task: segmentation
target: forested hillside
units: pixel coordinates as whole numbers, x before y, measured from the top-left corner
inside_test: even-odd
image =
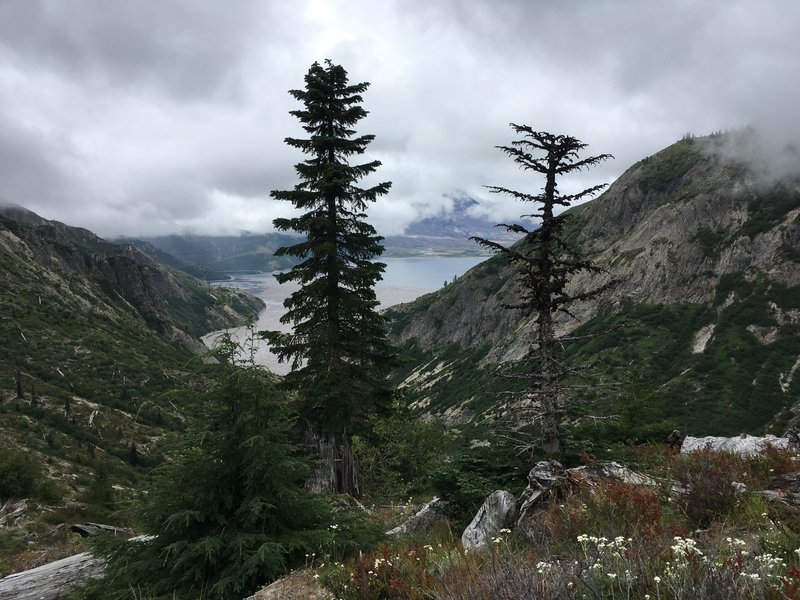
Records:
[[[262,305],[260,301],[237,291],[210,287],[185,273],[164,267],[134,247],[109,243],[88,231],[44,219],[19,207],[0,208],[0,329],[3,342],[0,346],[0,431],[7,447],[22,448],[39,463],[67,497],[78,498],[87,491],[100,467],[113,484],[131,485],[137,477],[136,466],[152,466],[163,457],[165,434],[183,428],[197,408],[174,402],[168,391],[198,385],[198,370],[206,350],[198,336],[254,317]]]

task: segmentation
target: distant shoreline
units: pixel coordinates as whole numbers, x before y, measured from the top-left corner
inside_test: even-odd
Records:
[[[448,282],[489,257],[483,256],[412,256],[408,257],[384,257],[387,267],[384,277],[374,289],[381,309],[409,302],[423,295],[440,289],[445,281]],[[255,326],[255,331],[270,330],[290,331],[289,327],[279,322],[285,311],[283,300],[297,289],[297,284],[278,284],[272,272],[225,272],[235,277],[214,284],[242,289],[260,298],[266,306],[259,314]],[[276,358],[262,345],[256,349],[256,361],[275,373],[281,375],[289,371],[289,364],[279,364]],[[221,333],[228,332],[241,343],[246,339],[248,331],[245,326],[206,334],[201,340],[210,348]]]

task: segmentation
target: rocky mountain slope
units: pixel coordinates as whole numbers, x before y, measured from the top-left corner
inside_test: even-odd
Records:
[[[596,200],[573,209],[569,234],[583,253],[605,269],[602,275],[575,277],[572,290],[588,289],[611,279],[621,282],[597,301],[571,307],[579,320],[559,320],[560,333],[572,331],[606,333],[567,345],[566,357],[576,363],[599,359],[596,371],[614,385],[606,389],[597,384],[575,391],[596,410],[624,414],[633,430],[665,429],[672,426],[704,433],[734,434],[744,430],[784,427],[795,415],[792,410],[800,394],[800,294],[800,179],[794,177],[768,178],[750,163],[732,158],[729,148],[753,143],[744,133],[685,139],[633,165]],[[518,293],[512,270],[494,257],[466,274],[455,284],[391,312],[394,338],[422,365],[399,372],[416,407],[459,423],[505,412],[509,407],[500,401],[503,384],[490,376],[491,365],[516,358],[527,348],[532,319],[501,307]]]
[[[240,236],[173,235],[142,238],[144,242],[186,263],[201,266],[210,271],[209,278],[218,278],[220,273],[228,271],[272,271],[291,267],[294,261],[291,257],[275,257],[274,252],[280,247],[295,244],[299,238],[285,234],[275,233],[258,234],[243,232]],[[139,240],[130,240],[133,244],[141,245]]]
[[[253,318],[263,306],[260,300],[234,290],[214,288],[184,273],[163,266],[132,245],[106,242],[88,231],[45,219],[20,207],[0,207],[0,432],[3,447],[19,447],[36,456],[59,481],[69,481],[73,491],[85,490],[90,472],[101,462],[114,473],[113,481],[135,476],[132,463],[151,466],[161,450],[159,443],[168,431],[181,428],[193,410],[169,395],[169,390],[198,384],[198,367],[206,350],[199,339],[202,334]]]
[[[203,281],[223,281],[231,278],[222,272],[201,264],[190,262],[174,256],[148,242],[134,238],[124,238],[116,241],[116,243],[123,244],[128,244],[134,246],[154,260],[165,266],[184,272],[194,277]]]

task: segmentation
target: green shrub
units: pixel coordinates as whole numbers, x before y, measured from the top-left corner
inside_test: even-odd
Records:
[[[646,160],[641,161],[641,168],[639,180],[639,186],[643,191],[668,192],[678,188],[684,175],[702,159],[701,151],[694,145],[693,140],[683,140],[672,145]]]
[[[28,454],[19,449],[11,448],[0,448],[0,499],[19,498],[30,496],[34,493],[41,478],[41,469],[37,462]]]
[[[340,600],[381,600],[390,598],[396,600],[423,600],[431,597],[429,591],[434,587],[436,579],[429,564],[433,549],[430,545],[415,544],[404,548],[395,548],[384,543],[373,553],[363,553],[343,563],[329,564],[322,572],[320,578],[323,585]]]
[[[534,525],[545,530],[538,535],[534,532],[528,532],[529,538],[547,538],[560,543],[568,543],[574,541],[579,535],[590,534],[616,538],[620,536],[627,538],[632,537],[640,540],[653,539],[662,534],[662,503],[663,497],[660,490],[652,487],[630,485],[615,481],[610,481],[596,487],[588,487],[559,503],[552,503],[545,514]]]
[[[432,482],[435,492],[447,501],[447,515],[454,523],[457,528],[468,524],[489,494],[498,489],[505,489],[518,496],[526,485],[529,468],[528,463],[511,444],[498,441],[492,445],[465,450],[455,455],[452,460],[435,471],[432,477]]]
[[[453,436],[448,434],[440,424],[424,422],[411,415],[397,415],[378,421],[373,427],[373,435],[369,438],[354,438],[354,452],[359,471],[359,483],[363,494],[372,499],[404,498],[409,495],[428,491],[431,486],[431,476],[435,470],[443,465],[453,441]]]
[[[691,527],[708,527],[712,521],[723,519],[735,508],[740,496],[732,482],[750,484],[756,479],[751,463],[744,457],[730,453],[703,450],[680,456],[675,465],[676,478],[685,488],[680,503]]]

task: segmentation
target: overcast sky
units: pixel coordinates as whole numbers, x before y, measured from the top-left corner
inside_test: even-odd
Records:
[[[270,230],[273,217],[288,214],[289,206],[269,199],[269,191],[295,185],[294,164],[304,158],[282,139],[303,134],[290,111],[300,106],[286,91],[300,87],[311,63],[329,58],[347,68],[351,82],[371,81],[363,102],[370,115],[359,124],[359,132],[377,135],[367,157],[383,161],[376,179],[393,181],[392,191],[370,210],[370,218],[382,234],[398,234],[412,219],[448,208],[447,195],[467,194],[479,200],[494,219],[514,218],[526,209],[484,191],[486,183],[537,192],[542,182],[518,171],[494,146],[513,140],[509,121],[587,141],[590,154],[611,153],[617,158],[565,185],[570,188],[612,180],[636,161],[678,140],[685,132],[704,133],[754,124],[776,145],[800,139],[800,3],[793,0],[611,1],[483,0],[1,0],[0,5],[0,202],[21,204],[47,217],[89,228],[104,236],[181,232],[212,233]]]

